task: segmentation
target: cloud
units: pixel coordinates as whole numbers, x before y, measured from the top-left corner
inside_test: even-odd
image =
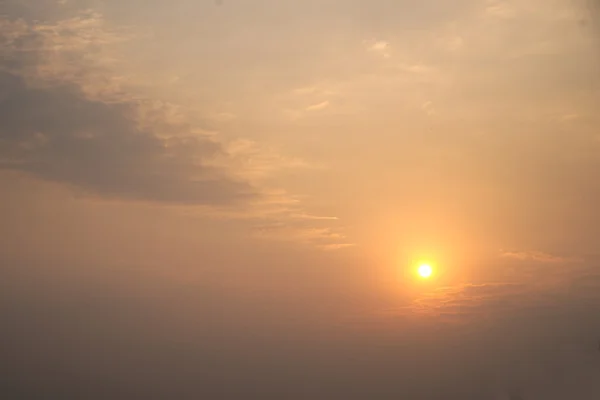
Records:
[[[579,114],[575,113],[567,113],[569,114],[565,114],[561,115],[558,119],[562,122],[566,122],[573,121],[580,119],[581,117]]]
[[[376,53],[381,55],[382,57],[387,58],[391,57],[390,48],[390,43],[386,41],[380,40],[377,40],[373,41],[364,41],[364,43],[367,47],[368,51]]]
[[[126,29],[108,28],[102,15],[93,11],[85,11],[74,16],[51,23],[42,21],[28,22],[22,19],[0,18],[0,30],[4,35],[4,40],[0,39],[0,47],[3,57],[2,69],[25,77],[31,83],[47,85],[53,82],[66,82],[76,85],[86,97],[106,101],[119,101],[131,95],[123,91],[121,84],[125,77],[115,74],[112,70],[121,62],[109,50],[115,45],[131,40],[135,35]]]
[[[340,243],[336,244],[327,244],[320,246],[321,249],[334,251],[335,250],[339,250],[356,246],[356,244],[350,243]]]
[[[463,38],[459,36],[454,36],[452,37],[448,37],[444,38],[443,42],[443,46],[446,50],[451,52],[459,50],[464,47],[465,43]]]
[[[433,102],[428,100],[429,101],[425,101],[421,106],[421,108],[426,114],[431,115],[435,114],[435,108]]]
[[[316,227],[312,225],[307,225],[307,221],[313,223],[318,220],[329,221],[330,218],[325,219],[301,216],[302,218],[290,221],[290,220],[274,222],[255,226],[254,231],[256,236],[262,238],[266,238],[270,240],[278,240],[291,241],[300,244],[312,246],[324,250],[338,250],[355,246],[353,243],[349,243],[345,235],[341,233],[339,229],[328,227]]]
[[[211,126],[192,123],[183,107],[168,102],[136,95],[127,85],[127,79],[114,73],[112,62],[116,57],[107,49],[129,35],[107,27],[101,14],[87,12],[58,22],[30,24],[22,20],[0,19],[0,50],[3,56],[0,71],[0,168],[26,173],[40,179],[69,185],[76,190],[103,198],[193,206],[195,215],[205,217],[252,220],[254,224],[287,224],[287,228],[278,232],[277,239],[300,243],[337,244],[335,234],[309,225],[335,221],[335,217],[314,215],[306,211],[297,199],[286,191],[269,188],[270,179],[282,171],[293,169],[313,169],[317,167],[297,158],[283,156],[277,150],[248,139],[222,140]],[[326,108],[330,103],[324,102],[308,108],[314,110]],[[230,113],[218,115],[222,121],[236,116]]]
[[[488,0],[485,9],[485,14],[490,17],[511,19],[516,16],[517,12],[514,6],[510,1],[504,0]]]
[[[319,88],[315,86],[306,86],[308,87],[304,87],[298,88],[293,90],[292,93],[296,95],[308,95],[316,93],[319,91]]]
[[[309,164],[301,159],[293,157],[282,156],[276,149],[265,145],[260,146],[254,141],[247,139],[239,139],[231,141],[225,145],[227,156],[223,161],[223,166],[230,165],[235,167],[239,175],[253,182],[258,182],[266,180],[273,176],[276,172],[280,172],[286,170],[304,170],[319,169],[318,165]]]
[[[496,382],[501,373],[504,387],[517,383],[527,390],[537,391],[546,389],[549,382],[558,377],[572,379],[583,373],[599,373],[593,367],[597,353],[597,344],[600,322],[597,318],[600,287],[600,276],[593,265],[563,275],[557,270],[542,270],[532,281],[496,282],[457,285],[437,289],[419,296],[405,309],[397,311],[397,316],[402,316],[429,330],[433,326],[444,330],[450,337],[462,337],[463,354],[469,346],[463,341],[468,338],[481,348],[474,356],[480,360],[488,360],[480,364],[486,371],[487,378]],[[560,279],[555,279],[554,273],[560,275]]]
[[[187,137],[180,135],[182,126],[175,121],[173,111],[165,104],[155,103],[152,110],[148,109],[148,102],[121,95],[118,88],[102,93],[92,89],[85,74],[100,75],[94,68],[72,61],[75,55],[86,58],[82,51],[92,43],[102,44],[111,40],[112,34],[101,29],[98,15],[93,14],[60,22],[54,27],[41,24],[30,26],[22,21],[0,21],[4,37],[1,49],[3,62],[0,66],[0,118],[3,122],[0,128],[0,168],[24,172],[45,180],[68,184],[95,195],[152,202],[222,205],[232,204],[258,195],[248,183],[236,178],[229,170],[211,165],[211,160],[224,154],[224,147],[212,138],[187,132]]]
[[[583,394],[596,393],[600,390],[597,347],[600,322],[598,318],[600,295],[600,277],[597,260],[589,259],[585,264],[566,269],[560,264],[530,266],[538,271],[534,279],[525,279],[517,273],[512,280],[464,283],[424,290],[408,299],[406,306],[376,312],[349,322],[360,330],[374,331],[381,335],[380,342],[388,340],[398,343],[427,343],[414,352],[420,357],[428,351],[435,353],[433,365],[446,360],[453,367],[460,363],[460,379],[464,379],[466,387],[476,387],[482,392],[472,398],[506,398],[507,392],[521,393],[524,398],[588,398]],[[407,345],[403,352],[410,351]]]
[[[413,299],[409,305],[398,314],[416,317],[432,317],[440,322],[475,327],[476,321],[497,324],[509,319],[514,321],[541,318],[550,318],[554,315],[558,318],[569,318],[569,312],[591,311],[600,299],[600,275],[593,260],[568,267],[560,258],[535,253],[519,260],[530,261],[539,261],[552,264],[530,264],[524,268],[517,269],[510,280],[501,282],[466,283],[438,288],[420,295]]]
[[[315,104],[312,105],[306,108],[306,111],[319,111],[329,107],[330,104],[329,101],[325,101]]]
[[[466,323],[470,322],[473,317],[488,315],[493,307],[497,312],[503,309],[511,309],[519,303],[518,299],[529,291],[526,285],[513,283],[486,283],[482,284],[465,284],[440,288],[424,294],[414,300],[408,309],[417,315],[423,315],[439,317],[448,321]]]
[[[501,257],[510,258],[522,261],[529,261],[545,263],[563,263],[571,261],[575,261],[573,259],[557,256],[542,252],[538,251],[505,251],[501,253]]]
[[[29,88],[23,79],[10,73],[0,73],[3,90],[0,105],[0,118],[4,121],[0,130],[1,167],[22,171],[43,179],[74,185],[95,194],[112,197],[120,197],[141,200],[193,204],[226,204],[253,196],[252,188],[204,162],[223,150],[218,143],[204,138],[162,139],[150,131],[138,131],[133,117],[135,104],[110,104],[89,100],[82,96],[75,87],[64,85],[43,89]]]
[[[300,213],[296,214],[293,214],[290,216],[296,219],[309,220],[327,220],[332,221],[339,220],[339,218],[338,217],[328,216],[320,216],[312,215],[304,213]]]
[[[336,93],[332,88],[328,87],[330,85],[324,84],[318,84],[320,85],[309,86],[297,88],[292,90],[291,93],[296,96],[324,96],[335,95]]]
[[[232,113],[226,112],[215,113],[214,117],[217,121],[224,122],[228,122],[234,120],[236,117],[236,115]]]
[[[385,41],[376,41],[375,44],[374,42],[370,48],[370,49],[374,51],[384,51],[389,47],[389,43]]]

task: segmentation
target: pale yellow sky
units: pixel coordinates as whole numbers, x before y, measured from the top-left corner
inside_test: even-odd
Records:
[[[207,351],[234,370],[229,378],[211,376],[205,390],[217,390],[217,382],[231,382],[240,389],[221,398],[246,398],[255,374],[271,374],[281,364],[296,372],[280,372],[272,386],[260,381],[257,398],[306,398],[292,389],[296,374],[307,374],[312,398],[393,398],[401,394],[434,400],[444,392],[495,399],[505,390],[520,390],[553,399],[577,381],[582,399],[599,394],[598,363],[575,351],[591,344],[600,333],[598,288],[600,205],[600,56],[598,4],[585,0],[304,0],[172,0],[9,0],[0,5],[0,221],[0,264],[7,265],[6,324],[24,314],[31,330],[44,325],[41,314],[56,312],[57,341],[86,340],[71,332],[72,317],[102,321],[119,341],[143,337],[162,345],[178,340],[194,360],[182,365],[184,381]],[[368,364],[390,369],[394,362],[409,382],[395,384],[393,374],[370,375]],[[420,259],[432,262],[435,274],[429,281],[418,280],[413,270]],[[455,374],[454,362],[463,357],[465,374],[482,374],[477,384]],[[345,365],[354,349],[390,346],[389,354],[358,350],[357,364]],[[130,313],[151,318],[136,320],[128,335],[117,318],[132,319]],[[153,373],[140,372],[133,387],[151,386]],[[456,347],[442,353],[435,335],[445,335]],[[571,366],[563,384],[553,375],[561,362]],[[149,355],[155,360],[178,359],[176,350]],[[263,356],[250,353],[272,339],[277,343]],[[545,358],[538,354],[553,346],[570,351]],[[68,302],[99,304],[96,309],[69,309]],[[183,392],[207,396],[190,380]],[[35,342],[35,335],[21,340],[15,332],[14,345]],[[68,352],[66,372],[80,359]],[[440,364],[425,390],[429,367]],[[40,344],[42,353],[61,346]],[[525,366],[521,372],[510,368],[512,361]],[[324,370],[307,373],[315,362]],[[482,353],[499,363],[480,361]],[[485,347],[497,341],[501,351]],[[112,318],[103,309],[118,309]],[[161,328],[145,337],[153,325]],[[23,366],[34,359],[25,354]],[[92,375],[102,367],[89,366]]]

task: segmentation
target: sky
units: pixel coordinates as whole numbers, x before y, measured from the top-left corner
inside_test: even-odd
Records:
[[[354,399],[583,400],[600,398],[600,113],[600,3],[593,0],[170,0],[3,0],[0,4],[0,338],[0,390],[4,399],[229,399],[349,400]],[[434,269],[430,279],[419,278],[416,267],[426,262]]]

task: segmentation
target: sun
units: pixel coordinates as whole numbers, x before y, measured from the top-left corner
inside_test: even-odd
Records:
[[[431,277],[433,273],[433,268],[428,264],[420,264],[417,270],[418,274],[421,278],[422,278],[426,279]]]

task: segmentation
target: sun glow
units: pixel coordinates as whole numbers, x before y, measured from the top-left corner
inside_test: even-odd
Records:
[[[418,275],[422,278],[426,279],[431,277],[433,273],[433,268],[428,264],[420,264],[417,270]]]

